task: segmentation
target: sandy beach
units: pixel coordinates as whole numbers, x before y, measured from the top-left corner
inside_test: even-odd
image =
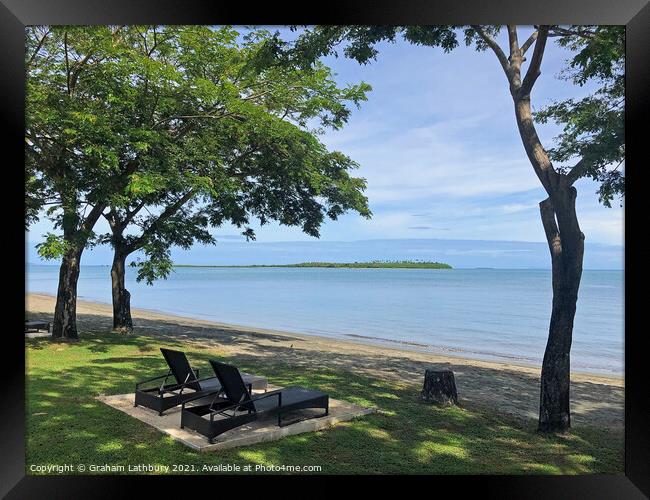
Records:
[[[316,364],[342,370],[352,370],[386,380],[394,380],[411,385],[417,390],[421,387],[424,370],[428,367],[449,368],[455,372],[461,406],[503,413],[531,425],[536,421],[539,399],[539,367],[483,361],[424,353],[404,349],[372,345],[358,342],[217,323],[134,308],[133,313],[136,334],[181,339],[196,346],[215,347],[233,356],[262,363],[285,363],[297,366],[311,366]],[[572,376],[572,400],[571,405],[573,426],[590,425],[622,429],[624,420],[624,382],[622,377],[575,373]],[[110,331],[112,324],[110,305],[79,300],[77,309],[79,331],[105,332]],[[26,307],[30,319],[52,320],[55,298],[49,295],[33,293],[25,295]]]

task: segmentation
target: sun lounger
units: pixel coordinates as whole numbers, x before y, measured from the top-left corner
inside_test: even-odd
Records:
[[[48,331],[49,333],[50,327],[50,323],[45,321],[25,321],[25,331],[26,333],[32,330],[37,332],[38,331],[42,329]]]
[[[167,410],[181,404],[190,398],[196,398],[201,395],[209,394],[213,395],[221,390],[219,379],[212,374],[204,379],[199,378],[199,369],[192,368],[184,352],[169,349],[161,348],[162,353],[169,367],[167,374],[140,381],[136,385],[134,406],[143,406],[156,411],[161,415]],[[251,389],[266,390],[268,381],[263,377],[245,374],[244,377],[245,383],[249,385]],[[156,386],[150,386],[155,382]],[[161,381],[160,385],[156,385]]]
[[[227,431],[254,421],[263,416],[277,415],[277,425],[281,427],[289,424],[283,424],[282,419],[287,413],[305,409],[324,408],[324,413],[306,418],[315,418],[328,415],[329,407],[329,398],[326,393],[301,387],[289,387],[257,395],[252,393],[251,387],[242,376],[237,368],[214,360],[209,360],[222,387],[222,391],[213,394],[210,403],[206,402],[207,398],[198,396],[183,402],[181,412],[181,428],[187,427],[196,431],[207,437],[210,443],[214,443],[214,438]],[[288,423],[296,423],[296,419]]]

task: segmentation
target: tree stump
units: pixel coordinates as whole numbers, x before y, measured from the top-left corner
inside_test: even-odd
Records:
[[[425,369],[424,385],[420,395],[420,399],[427,402],[431,402],[443,406],[450,406],[458,404],[458,398],[454,375],[453,371],[446,369],[441,370]]]

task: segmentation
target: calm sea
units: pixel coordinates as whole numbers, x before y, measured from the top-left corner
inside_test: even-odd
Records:
[[[150,286],[135,282],[135,270],[128,271],[127,288],[132,292],[132,306],[214,321],[353,340],[480,359],[540,365],[546,342],[551,303],[550,270],[458,269],[448,270],[263,268],[177,268],[169,277]],[[623,271],[588,270],[583,273],[572,347],[572,368],[577,371],[623,374],[624,330]],[[102,266],[82,266],[79,288],[79,299],[111,303],[109,267]],[[28,291],[54,294],[56,290],[58,267],[30,265],[27,270],[26,285]]]

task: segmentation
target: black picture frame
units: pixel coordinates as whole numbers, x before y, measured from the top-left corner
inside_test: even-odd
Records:
[[[4,174],[10,184],[24,182],[24,175],[13,175],[24,161],[24,26],[38,24],[248,24],[276,25],[297,24],[502,24],[619,24],[627,27],[626,68],[626,173],[627,179],[625,233],[625,475],[514,477],[435,477],[436,481],[462,487],[479,486],[484,495],[502,498],[642,498],[650,494],[650,442],[646,430],[650,417],[643,345],[647,333],[641,314],[647,301],[643,293],[649,253],[638,240],[647,234],[648,218],[644,211],[642,190],[647,177],[643,121],[649,115],[650,63],[650,7],[647,0],[551,0],[503,0],[499,2],[444,0],[416,0],[333,1],[311,10],[304,4],[224,2],[200,0],[0,0],[0,79],[5,146],[3,150]],[[6,328],[1,365],[3,376],[0,428],[1,471],[0,494],[9,498],[56,497],[68,498],[113,496],[134,487],[134,481],[146,478],[91,476],[34,477],[25,475],[25,382],[24,341],[17,334],[20,307],[24,310],[24,275],[20,274],[19,264],[26,254],[16,244],[4,246],[16,253],[2,269],[5,279],[15,269],[14,277],[5,286],[5,309],[9,322]],[[6,241],[24,241],[24,222],[17,210],[19,189],[5,189]],[[226,479],[220,476],[210,483],[193,477],[192,496],[197,485],[207,486],[214,496],[219,493],[215,486]],[[150,485],[167,488],[168,481],[157,478]],[[414,486],[421,487],[432,478],[418,477]],[[383,476],[371,479],[380,486],[387,478]]]

